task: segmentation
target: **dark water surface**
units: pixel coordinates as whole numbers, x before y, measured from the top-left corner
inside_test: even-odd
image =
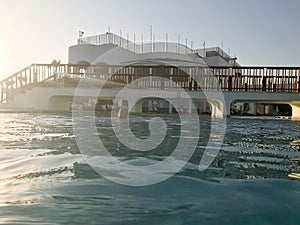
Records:
[[[193,156],[183,169],[174,176],[163,182],[145,187],[133,187],[116,184],[103,178],[86,163],[76,144],[71,114],[13,113],[0,113],[0,223],[7,224],[174,224],[281,224],[300,224],[300,180],[287,176],[292,173],[299,173],[300,141],[300,121],[295,121],[272,118],[233,118],[227,119],[226,135],[220,152],[212,164],[207,170],[200,172],[198,166],[209,136],[211,119],[207,116],[200,116],[201,132],[198,145]],[[182,122],[174,115],[161,115],[168,127],[168,132],[164,141],[157,149],[146,153],[138,152],[128,149],[117,140],[112,129],[109,117],[98,115],[96,121],[99,136],[113,156],[129,164],[154,163],[162,160],[170,154],[178,142]],[[130,116],[131,131],[138,137],[143,138],[149,136],[148,123],[153,115]]]

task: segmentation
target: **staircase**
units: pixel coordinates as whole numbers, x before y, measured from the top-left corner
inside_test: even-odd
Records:
[[[23,93],[28,90],[30,90],[34,87],[46,81],[51,80],[57,80],[61,79],[64,74],[70,73],[74,72],[74,68],[70,68],[70,65],[66,64],[58,64],[52,63],[54,64],[33,64],[10,76],[1,81],[0,82],[0,104],[4,104],[14,99],[17,94]]]

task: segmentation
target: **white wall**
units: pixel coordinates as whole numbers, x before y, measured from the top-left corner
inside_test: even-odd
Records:
[[[203,65],[207,64],[201,59],[201,58],[194,54],[182,54],[171,52],[162,52],[140,53],[135,53],[124,48],[111,44],[105,44],[100,46],[96,45],[91,45],[83,44],[69,47],[69,63],[76,64],[81,61],[85,61],[91,64],[104,63],[111,65],[116,65],[129,64],[139,62],[146,62],[144,61],[160,63],[173,64],[180,66],[180,65],[184,65],[186,66],[190,63],[194,64],[195,63]]]
[[[76,64],[81,61],[86,61],[90,63],[92,63],[100,56],[106,52],[110,50],[115,48],[117,46],[110,44],[100,46],[84,44],[85,45],[77,45],[69,47],[68,54],[68,62],[72,64]]]
[[[206,57],[202,59],[210,66],[229,66],[229,63],[221,57],[219,56],[213,56],[209,57]]]

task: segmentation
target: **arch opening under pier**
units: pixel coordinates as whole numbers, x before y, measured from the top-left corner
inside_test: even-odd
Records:
[[[247,116],[282,116],[291,117],[292,115],[292,108],[290,104],[276,103],[266,103],[262,102],[256,103],[258,102],[239,101],[236,101],[231,103],[231,106],[230,115]]]
[[[300,118],[300,98],[299,94],[295,93],[270,93],[266,92],[246,93],[235,92],[230,93],[228,92],[224,92],[225,106],[230,109],[230,115],[237,114],[249,114],[253,115],[286,116],[293,118]]]

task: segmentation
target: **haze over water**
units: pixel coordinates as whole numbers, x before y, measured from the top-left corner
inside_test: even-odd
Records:
[[[256,117],[232,118],[227,119],[226,135],[221,150],[209,169],[201,172],[197,169],[210,133],[210,116],[200,115],[201,131],[198,145],[192,158],[180,172],[164,182],[144,187],[133,187],[116,184],[103,178],[86,163],[76,144],[71,114],[15,113],[1,113],[0,132],[0,223],[10,224],[84,224],[204,224],[297,224],[300,220],[300,182],[287,176],[292,173],[299,173],[300,122],[268,117],[260,118]],[[118,142],[114,134],[109,117],[102,115],[96,115],[97,135],[101,138],[113,156],[131,165],[144,165],[157,163],[169,155],[177,144],[182,122],[176,115],[148,115],[130,116],[131,131],[138,137],[148,136],[147,129],[149,120],[154,116],[162,117],[167,125],[168,131],[165,141],[154,151],[143,153],[130,150]]]

